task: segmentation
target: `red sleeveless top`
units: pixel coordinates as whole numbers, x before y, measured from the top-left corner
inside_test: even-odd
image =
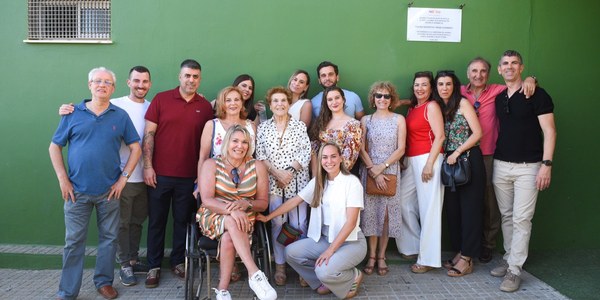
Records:
[[[409,109],[406,117],[407,133],[407,145],[406,156],[410,157],[425,154],[430,152],[435,137],[427,118],[427,108],[431,102],[431,100]]]

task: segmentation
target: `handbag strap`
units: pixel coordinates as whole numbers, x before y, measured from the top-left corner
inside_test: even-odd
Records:
[[[296,206],[297,216],[297,229],[300,229],[300,219],[299,210],[299,206],[300,205]],[[282,206],[284,202],[285,204],[286,199],[285,192],[285,188],[286,187],[282,188]],[[298,181],[296,177],[294,176],[293,180],[295,180],[296,186],[296,193],[298,193]],[[289,218],[289,212],[288,214],[288,220]],[[284,217],[284,215],[281,216]]]
[[[213,121],[213,127],[211,141],[211,146],[209,154],[209,158],[212,158],[214,155],[214,142],[216,126],[216,122],[214,118]]]

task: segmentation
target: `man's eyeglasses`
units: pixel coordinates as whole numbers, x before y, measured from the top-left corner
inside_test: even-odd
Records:
[[[376,93],[374,95],[375,98],[381,98],[383,97],[385,99],[389,99],[387,100],[391,99],[391,95],[390,94],[386,94]]]
[[[113,81],[109,80],[105,80],[95,79],[97,80],[92,80],[91,82],[97,85],[99,85],[104,84],[108,86],[112,86],[114,84]]]
[[[240,179],[239,172],[237,168],[232,168],[231,172],[230,172],[232,176],[232,180],[235,185],[236,189],[240,183]]]

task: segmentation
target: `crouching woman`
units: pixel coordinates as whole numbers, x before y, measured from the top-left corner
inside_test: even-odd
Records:
[[[326,143],[319,149],[318,170],[316,175],[298,195],[287,201],[267,216],[257,215],[257,220],[264,222],[289,211],[304,201],[310,204],[311,210],[307,239],[301,239],[287,246],[285,250],[286,261],[310,286],[322,295],[332,293],[339,298],[351,298],[357,295],[359,287],[363,279],[363,273],[355,267],[365,258],[367,249],[366,240],[359,227],[359,220],[360,212],[363,208],[363,191],[359,179],[348,172],[344,166],[340,148],[335,143]]]

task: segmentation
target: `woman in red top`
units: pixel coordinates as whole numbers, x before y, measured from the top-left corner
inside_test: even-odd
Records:
[[[416,191],[420,225],[415,232],[420,233],[418,261],[410,269],[415,273],[424,273],[432,269],[441,267],[441,216],[444,190],[440,180],[440,169],[443,157],[439,155],[445,138],[444,131],[443,115],[439,106],[431,97],[432,93],[433,79],[432,72],[415,72],[411,104],[406,118],[407,132],[407,147],[406,154],[409,167],[413,172]],[[407,220],[408,223],[418,224],[418,220]]]

